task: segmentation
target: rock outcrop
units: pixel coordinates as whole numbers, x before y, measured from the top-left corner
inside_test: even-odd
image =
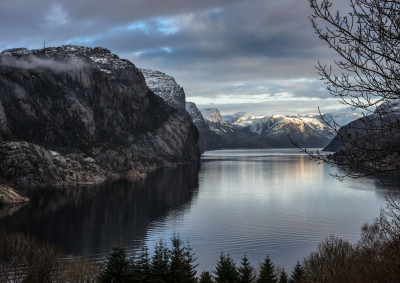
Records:
[[[148,88],[141,72],[129,61],[120,58],[106,49],[75,46],[63,46],[37,50],[17,49],[5,50],[0,55],[0,175],[20,186],[57,186],[99,182],[111,177],[144,175],[150,170],[160,167],[199,161],[198,133],[186,111],[171,107]]]
[[[12,187],[6,184],[1,184],[0,182],[0,205],[3,204],[10,204],[14,205],[21,204],[28,202],[29,202],[29,198],[22,196],[15,191]],[[0,220],[1,218],[1,212],[0,214]]]

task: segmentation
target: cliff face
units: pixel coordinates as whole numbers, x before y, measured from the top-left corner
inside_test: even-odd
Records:
[[[211,130],[209,125],[205,122],[204,118],[201,112],[194,103],[190,102],[186,102],[186,110],[189,114],[194,124],[197,128],[199,132],[201,142],[204,150],[216,150],[221,148],[217,135]]]
[[[97,182],[109,177],[144,174],[150,169],[172,164],[199,161],[198,134],[188,115],[185,111],[170,107],[147,87],[142,74],[130,61],[121,59],[104,48],[92,48],[73,46],[63,46],[38,50],[15,49],[3,51],[0,55],[0,143],[0,175],[24,186],[49,185],[65,185]],[[37,172],[41,172],[42,178],[37,177]]]
[[[215,134],[211,131],[209,126],[206,124],[202,115],[194,103],[186,102],[186,98],[184,90],[175,80],[174,78],[164,73],[163,72],[145,69],[140,69],[145,77],[146,83],[151,90],[165,101],[171,107],[187,112],[190,116],[199,133],[200,141],[200,147],[204,150],[211,150],[220,148]]]
[[[150,89],[156,94],[162,98],[172,107],[181,109],[185,109],[186,99],[184,89],[178,84],[176,82],[174,78],[165,74],[163,72],[145,69],[140,69],[144,76],[147,84]]]

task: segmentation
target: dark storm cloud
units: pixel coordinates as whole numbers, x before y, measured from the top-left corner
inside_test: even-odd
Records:
[[[76,37],[91,36],[111,30],[115,27],[131,23],[132,22],[157,17],[165,17],[187,12],[195,12],[217,7],[222,6],[231,5],[236,2],[243,2],[243,0],[204,0],[200,1],[164,0],[116,0],[112,1],[106,0],[58,0],[53,1],[43,0],[2,0],[0,3],[0,19],[1,23],[0,30],[2,37],[7,39],[2,41],[2,46],[7,46],[14,41],[25,42],[26,44],[35,45],[33,41],[36,38],[46,38],[51,41],[63,41]],[[32,39],[32,43],[28,42]]]
[[[332,55],[327,47],[315,36],[308,19],[311,12],[307,0],[203,0],[199,1],[177,0],[53,0],[1,0],[0,5],[0,49],[18,47],[41,48],[45,40],[47,46],[52,45],[72,44],[105,47],[141,67],[161,70],[173,76],[185,88],[189,101],[192,96],[197,103],[211,99],[222,102],[225,95],[238,95],[236,107],[231,107],[232,111],[241,105],[250,109],[256,104],[246,103],[246,95],[251,99],[258,95],[261,101],[271,103],[278,98],[296,100],[298,105],[305,97],[323,100],[331,97],[323,89],[324,85],[313,79],[317,76],[314,67],[317,60],[330,59]],[[347,1],[339,0],[334,3],[339,6]],[[228,104],[220,103],[224,110]]]

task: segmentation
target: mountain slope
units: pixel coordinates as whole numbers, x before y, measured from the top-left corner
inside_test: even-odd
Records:
[[[206,124],[202,115],[195,104],[190,102],[186,102],[185,92],[181,86],[176,82],[174,78],[162,72],[158,71],[144,69],[140,69],[145,77],[146,83],[151,90],[166,101],[171,107],[184,110],[188,113],[199,132],[200,140],[200,145],[203,150],[208,150],[219,149],[220,147],[214,133],[210,129],[210,127]]]
[[[370,134],[378,139],[385,136],[385,130],[391,130],[396,132],[397,124],[400,119],[400,99],[389,101],[383,103],[377,107],[373,114],[359,117],[359,118],[349,123],[344,125],[339,129],[338,133],[324,150],[335,152],[341,150],[348,150],[352,147],[349,142],[355,140],[357,135],[366,136]],[[364,141],[360,140],[360,142],[368,142]]]
[[[333,140],[324,150],[334,152],[330,157],[333,160],[338,163],[343,170],[345,175],[355,177],[377,175],[381,178],[391,182],[398,182],[400,169],[400,104],[400,100],[392,100],[394,101],[385,102],[380,105],[373,114],[362,117],[340,128]]]

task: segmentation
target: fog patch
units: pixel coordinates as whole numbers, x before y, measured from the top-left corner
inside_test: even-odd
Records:
[[[0,58],[0,65],[19,68],[24,69],[48,69],[55,72],[62,72],[77,71],[82,69],[86,66],[85,62],[77,58],[70,58],[69,61],[63,61],[47,58],[41,58],[32,55],[22,58],[18,58],[10,56],[5,56],[7,57]]]

